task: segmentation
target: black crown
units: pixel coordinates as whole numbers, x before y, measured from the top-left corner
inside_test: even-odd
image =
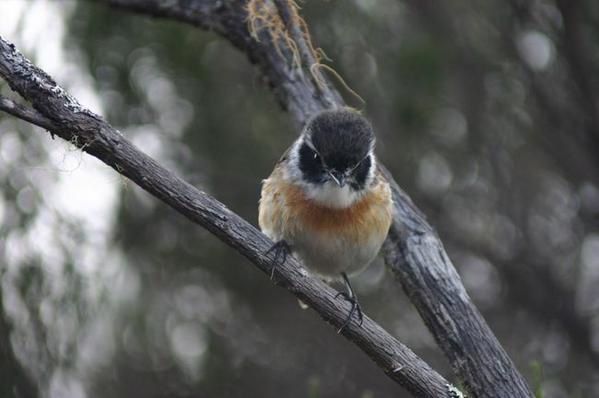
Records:
[[[324,111],[313,117],[306,126],[306,132],[309,136],[314,148],[323,158],[328,167],[340,170],[344,170],[352,167],[362,160],[366,156],[373,145],[375,139],[372,127],[368,120],[355,111],[347,109]]]

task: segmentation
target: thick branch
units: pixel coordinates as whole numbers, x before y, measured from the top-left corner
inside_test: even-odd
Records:
[[[42,71],[34,66],[8,43],[0,37],[0,75],[9,83],[10,87],[33,105],[36,110],[19,109],[10,113],[25,120],[37,121],[52,133],[76,145],[83,150],[101,160],[192,221],[202,226],[242,254],[266,274],[270,275],[271,259],[263,255],[273,243],[255,228],[215,199],[184,181],[161,166],[154,160],[139,150],[99,116],[84,108]],[[384,370],[387,375],[418,397],[451,397],[448,382],[411,351],[369,318],[365,317],[361,327],[354,323],[343,330],[343,335],[359,347]],[[286,262],[277,268],[276,283],[290,291],[317,312],[326,321],[338,328],[342,325],[350,307],[345,301],[336,299],[334,290],[320,280],[310,277],[295,259],[289,257]]]
[[[475,397],[533,397],[530,389],[468,296],[455,269],[435,232],[409,198],[388,175],[394,187],[396,215],[385,249],[385,258],[450,362],[454,370]],[[165,2],[158,0],[102,0],[118,7],[155,16],[171,18],[197,26],[210,29],[228,39],[258,65],[285,109],[288,109],[298,124],[302,124],[312,113],[334,106],[342,105],[337,94],[322,94],[308,73],[301,73],[280,56],[266,34],[258,43],[253,39],[247,29],[245,2],[240,0],[211,1],[207,0],[176,0]]]

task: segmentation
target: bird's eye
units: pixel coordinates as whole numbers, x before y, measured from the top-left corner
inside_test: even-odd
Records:
[[[320,157],[319,153],[315,150],[313,148],[309,147],[309,152],[312,159],[312,160],[316,161],[320,161]]]
[[[298,152],[298,165],[303,174],[304,178],[309,181],[315,183],[322,183],[324,176],[324,165],[321,157],[319,153],[305,143],[303,143]]]

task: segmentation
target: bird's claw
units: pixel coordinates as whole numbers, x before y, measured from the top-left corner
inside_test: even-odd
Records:
[[[342,325],[338,330],[338,333],[341,333],[350,323],[354,313],[357,313],[359,326],[361,326],[363,322],[363,315],[361,307],[353,290],[350,281],[345,272],[342,272],[341,275],[346,288],[346,292],[340,292],[336,294],[335,298],[342,297],[351,304],[350,312],[349,312],[348,316]]]
[[[290,245],[284,240],[280,240],[272,245],[265,253],[265,256],[267,256],[274,251],[274,255],[271,264],[271,270],[270,279],[272,280],[274,276],[275,271],[277,267],[285,262],[287,258],[291,251]]]
[[[358,317],[358,323],[360,327],[363,322],[363,313],[360,305],[357,299],[353,294],[345,292],[340,292],[336,294],[335,298],[341,297],[350,303],[351,307],[348,315],[342,326],[339,328],[337,332],[340,333],[349,325],[355,312]]]

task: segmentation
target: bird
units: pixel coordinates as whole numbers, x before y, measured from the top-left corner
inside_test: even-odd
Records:
[[[260,228],[274,243],[267,253],[274,253],[272,274],[280,260],[284,262],[288,254],[292,254],[300,259],[309,272],[327,282],[342,281],[345,285],[345,291],[337,294],[336,298],[342,297],[351,304],[349,315],[338,331],[340,332],[350,324],[353,314],[357,313],[360,326],[363,320],[362,310],[348,278],[366,269],[379,252],[390,228],[393,210],[391,188],[381,173],[374,153],[375,137],[371,123],[355,109],[342,107],[318,112],[308,120],[299,136],[278,161],[269,177],[263,180],[258,215]]]

